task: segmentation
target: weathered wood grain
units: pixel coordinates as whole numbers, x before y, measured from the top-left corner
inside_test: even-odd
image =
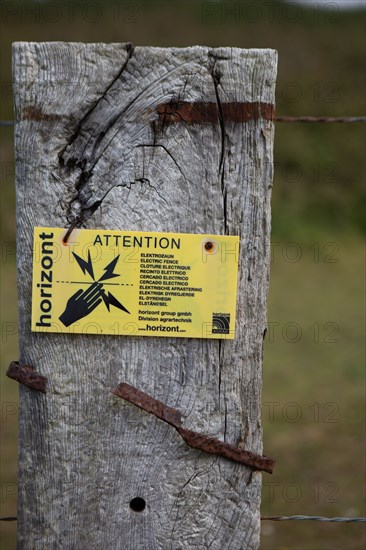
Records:
[[[236,463],[189,448],[172,427],[109,393],[119,382],[127,382],[184,413],[183,426],[255,452],[262,453],[260,414],[262,352],[269,273],[270,198],[272,181],[273,113],[276,60],[275,51],[196,47],[180,49],[136,48],[123,44],[15,43],[13,53],[17,206],[17,239],[20,345],[20,363],[32,365],[48,379],[46,395],[20,387],[18,548],[100,549],[139,550],[209,548],[213,550],[255,549],[259,546],[261,474]],[[31,299],[32,234],[34,225],[67,227],[75,222],[81,227],[228,234],[241,236],[236,337],[235,341],[30,333]],[[142,513],[132,512],[129,503],[136,496],[147,501]]]

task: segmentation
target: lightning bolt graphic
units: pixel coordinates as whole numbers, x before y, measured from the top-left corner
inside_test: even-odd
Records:
[[[105,273],[102,276],[99,280],[99,282],[104,280],[113,278],[119,276],[119,274],[117,274],[113,273],[114,269],[119,258],[119,254],[114,260],[104,268]]]
[[[91,276],[94,281],[95,279],[93,271],[92,263],[90,255],[90,249],[88,252],[88,260],[86,261],[75,253],[73,251],[72,253],[75,258],[77,261],[84,274],[86,272]]]
[[[108,292],[108,296],[105,292],[102,292],[101,296],[109,312],[110,310],[110,305],[112,305],[117,308],[128,313],[130,313],[110,292]]]
[[[111,305],[117,308],[130,314],[130,313],[118,300],[118,299],[109,292],[108,293],[102,288],[103,282],[100,289],[100,295],[109,312]],[[73,251],[73,254],[84,274],[86,272],[95,280],[90,253],[90,249],[88,252],[88,260],[86,261],[75,253]],[[114,278],[120,276],[114,272],[115,267],[119,259],[119,254],[115,259],[110,262],[105,268],[103,268],[105,272],[100,278],[97,282],[105,281],[105,280]]]

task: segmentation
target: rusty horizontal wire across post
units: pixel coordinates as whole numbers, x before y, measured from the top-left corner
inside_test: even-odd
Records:
[[[366,523],[366,517],[346,518],[348,517],[331,517],[314,516],[296,515],[293,516],[261,516],[261,521],[290,521],[288,520],[297,521],[316,521],[323,522],[346,523]]]
[[[335,117],[313,116],[289,116],[284,115],[280,116],[277,116],[275,120],[276,122],[289,123],[366,123],[366,116],[352,117]]]
[[[331,518],[319,516],[311,516],[300,515],[296,516],[261,516],[261,521],[286,521],[290,520],[299,521],[317,521],[322,522],[345,523],[366,523],[366,517],[358,517],[354,518],[342,517],[335,517]],[[17,517],[0,517],[0,521],[17,521]]]

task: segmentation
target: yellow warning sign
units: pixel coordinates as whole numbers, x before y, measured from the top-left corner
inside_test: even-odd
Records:
[[[151,336],[233,339],[235,334],[236,293],[239,250],[239,237],[230,236],[101,230],[74,230],[65,245],[63,241],[67,229],[36,227],[34,231],[32,309],[32,330],[42,332]]]

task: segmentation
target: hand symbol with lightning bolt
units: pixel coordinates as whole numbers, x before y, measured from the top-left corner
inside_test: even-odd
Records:
[[[75,253],[73,255],[84,274],[87,272],[92,278],[94,282],[84,291],[80,289],[68,300],[65,311],[59,318],[63,324],[67,327],[78,320],[88,315],[103,301],[109,312],[111,305],[127,313],[131,313],[110,293],[105,291],[101,282],[119,276],[119,274],[114,273],[114,269],[119,259],[119,255],[104,268],[105,273],[95,282],[95,278],[90,253],[88,250],[88,260],[86,261]]]

